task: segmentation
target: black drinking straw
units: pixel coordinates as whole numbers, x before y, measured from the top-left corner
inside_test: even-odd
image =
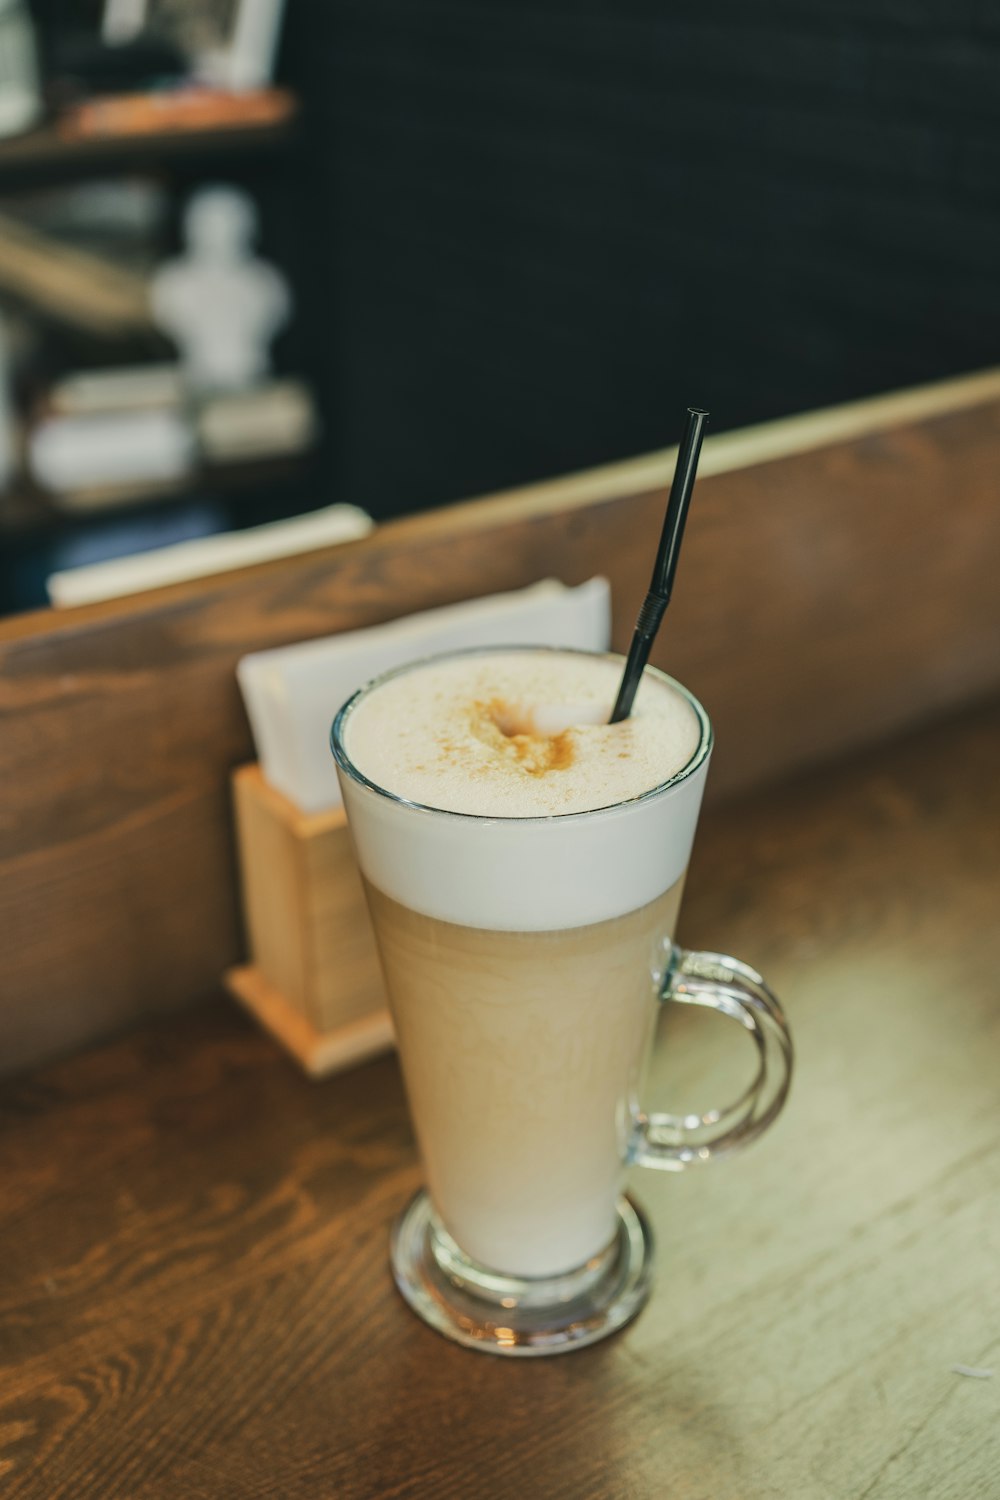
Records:
[[[616,702],[609,723],[616,723],[628,717],[653,643],[670,599],[688,510],[694,485],[702,441],[709,414],[701,409],[689,408],[685,427],[679,449],[664,522],[649,590],[639,612]]]

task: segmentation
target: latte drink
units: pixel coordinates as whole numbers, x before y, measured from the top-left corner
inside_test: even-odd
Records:
[[[338,718],[335,746],[346,806],[378,940],[411,1110],[433,1208],[448,1234],[471,1261],[505,1277],[553,1278],[581,1267],[605,1251],[616,1232],[618,1201],[638,1119],[640,1087],[704,783],[712,737],[702,710],[686,692],[660,673],[647,668],[631,718],[616,726],[607,723],[621,673],[621,660],[570,651],[510,649],[444,657],[390,674],[356,696]]]

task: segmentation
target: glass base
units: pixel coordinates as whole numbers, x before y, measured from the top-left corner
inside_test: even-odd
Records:
[[[391,1261],[396,1284],[410,1307],[431,1327],[466,1347],[506,1356],[534,1356],[558,1354],[596,1342],[619,1329],[640,1311],[650,1292],[654,1237],[643,1214],[627,1197],[619,1199],[617,1231],[608,1247],[583,1267],[553,1278],[515,1278],[488,1271],[465,1256],[435,1215],[426,1190],[420,1190],[394,1224],[391,1242]]]

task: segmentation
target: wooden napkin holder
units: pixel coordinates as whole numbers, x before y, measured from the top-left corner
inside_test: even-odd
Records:
[[[251,962],[226,972],[227,988],[312,1076],[319,1077],[345,1068],[392,1046],[393,1034],[368,912],[343,809],[308,815],[266,782],[258,765],[241,766],[232,777],[243,905]]]

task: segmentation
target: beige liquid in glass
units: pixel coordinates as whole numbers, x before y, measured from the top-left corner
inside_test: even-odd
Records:
[[[526,1277],[555,1275],[579,1266],[606,1247],[615,1229],[615,1207],[656,1008],[653,974],[664,965],[663,941],[673,933],[683,879],[654,902],[628,915],[582,928],[518,933],[461,927],[413,912],[367,885],[402,1060],[408,1097],[433,1203],[450,1234],[468,1255],[493,1270]]]

